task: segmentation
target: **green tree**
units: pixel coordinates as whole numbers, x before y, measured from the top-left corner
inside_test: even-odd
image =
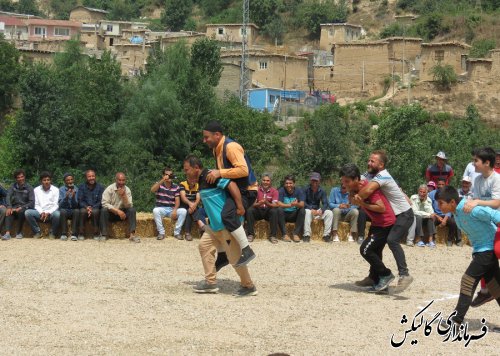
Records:
[[[173,31],[178,31],[183,29],[185,25],[188,18],[192,11],[192,0],[166,0],[164,13],[163,13],[161,21],[164,24]]]
[[[15,12],[16,10],[16,6],[13,1],[9,0],[0,0],[0,10],[2,11],[11,12]]]
[[[348,13],[346,2],[342,0],[338,2],[331,0],[326,0],[322,1],[318,0],[308,0],[299,6],[297,15],[295,17],[297,22],[309,31],[312,38],[319,38],[321,29],[319,24],[324,23],[346,22]]]
[[[259,26],[264,26],[270,23],[276,16],[279,4],[278,0],[252,0],[249,4],[250,18],[251,22],[253,22]]]
[[[19,13],[35,15],[39,15],[41,14],[39,9],[38,8],[35,0],[19,0],[18,5],[17,3],[16,11]]]
[[[448,64],[443,65],[439,63],[431,68],[430,74],[432,74],[435,82],[441,87],[445,89],[450,89],[451,85],[457,83],[457,76],[454,69],[452,65]]]
[[[110,129],[121,114],[122,93],[120,81],[120,66],[108,52],[104,53],[100,60],[93,58],[85,59],[78,50],[79,46],[78,41],[68,41],[67,52],[57,56],[53,66],[38,64],[27,68],[20,79],[21,85],[20,90],[23,106],[17,118],[14,129],[15,137],[22,137],[22,140],[17,140],[14,147],[18,162],[32,173],[47,169],[57,173],[69,168],[82,170],[92,167],[101,172],[107,171],[111,160],[109,153],[114,142],[110,138]]]
[[[110,5],[109,11],[108,18],[114,20],[120,20],[127,21],[136,18],[138,18],[140,14],[140,10],[135,3],[129,0],[113,0]]]
[[[218,85],[223,70],[220,58],[220,49],[216,41],[206,38],[196,40],[191,49],[191,65],[194,69],[198,69],[202,76],[206,77],[208,84],[214,87]]]
[[[70,12],[77,4],[78,6],[78,1],[76,0],[50,0],[50,7],[52,12],[58,20],[59,19],[68,19],[69,17]]]
[[[14,46],[6,41],[0,33],[0,117],[11,105],[13,97],[17,90],[17,85],[21,71],[21,68],[19,64],[19,52]]]
[[[366,145],[366,134],[369,130],[367,122],[362,120],[351,118],[350,108],[335,105],[323,105],[311,115],[306,115],[304,119],[297,123],[296,137],[291,144],[290,155],[290,164],[294,172],[303,177],[311,171],[318,171],[324,176],[335,175],[343,164],[355,161],[360,152],[358,148]]]

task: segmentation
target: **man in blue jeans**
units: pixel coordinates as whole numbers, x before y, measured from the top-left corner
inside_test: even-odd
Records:
[[[50,173],[45,171],[40,174],[41,185],[40,185],[34,189],[35,203],[35,208],[26,210],[25,215],[27,220],[30,225],[33,232],[33,238],[42,238],[41,230],[37,222],[51,222],[51,228],[49,232],[49,239],[54,239],[59,225],[60,215],[58,202],[59,198],[59,189],[50,183],[53,181]]]
[[[156,202],[156,206],[153,210],[153,214],[158,233],[157,240],[163,240],[165,237],[165,230],[162,219],[165,216],[177,221],[174,230],[174,238],[180,240],[184,239],[181,234],[181,230],[187,215],[187,210],[184,208],[180,208],[180,187],[171,180],[174,176],[172,168],[166,167],[162,173],[162,178],[151,186],[151,192],[155,194]]]

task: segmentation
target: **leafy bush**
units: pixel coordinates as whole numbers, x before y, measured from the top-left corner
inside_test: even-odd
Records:
[[[490,53],[488,52],[496,47],[496,43],[494,39],[481,39],[483,40],[478,40],[473,42],[472,44],[472,48],[470,50],[469,56],[473,58],[483,58],[485,57]]]
[[[437,84],[443,88],[448,89],[452,86],[451,85],[457,82],[457,76],[454,69],[452,65],[448,64],[444,65],[438,64],[431,68],[430,74],[432,74],[434,80]]]

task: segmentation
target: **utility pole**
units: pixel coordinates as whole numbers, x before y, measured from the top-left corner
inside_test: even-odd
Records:
[[[242,35],[242,52],[241,56],[240,79],[240,90],[239,94],[240,102],[246,105],[247,103],[247,91],[249,83],[248,66],[248,38],[247,29],[249,21],[249,0],[243,0],[243,12]]]

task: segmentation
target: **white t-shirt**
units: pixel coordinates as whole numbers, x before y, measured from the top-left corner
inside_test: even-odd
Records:
[[[382,192],[389,201],[394,212],[396,216],[412,208],[406,199],[404,194],[393,178],[386,169],[384,169],[374,176],[367,172],[362,175],[369,181],[373,181],[378,183]]]
[[[474,182],[473,195],[473,199],[488,200],[495,200],[500,199],[500,174],[493,172],[487,179],[481,174],[477,176]]]

